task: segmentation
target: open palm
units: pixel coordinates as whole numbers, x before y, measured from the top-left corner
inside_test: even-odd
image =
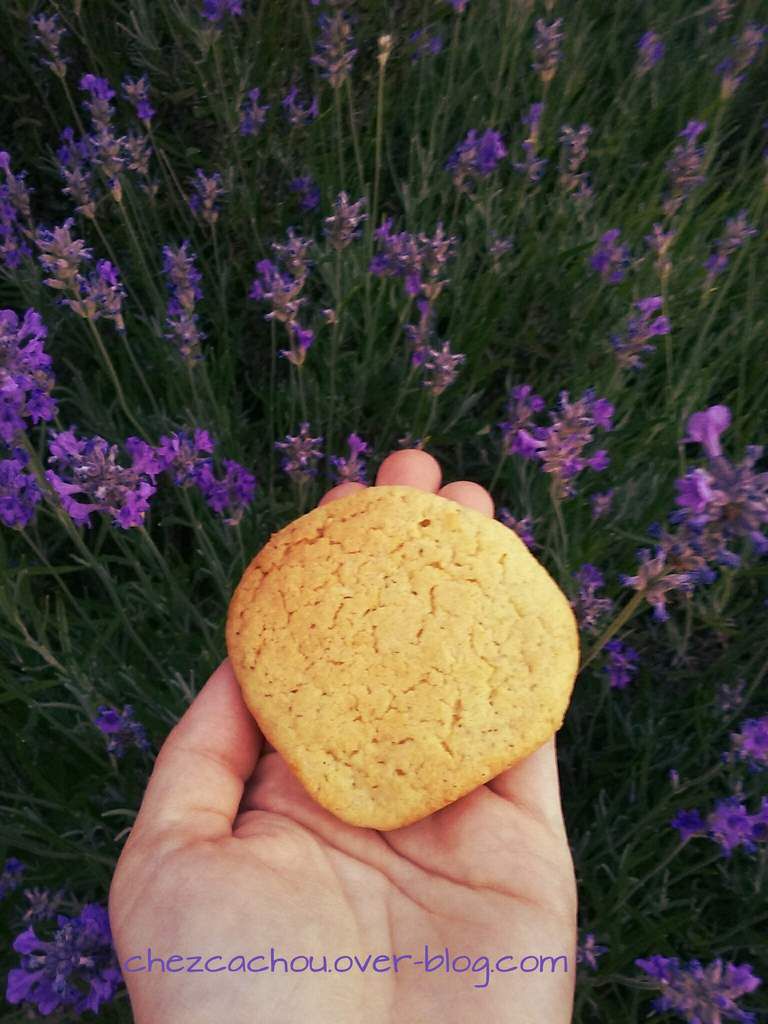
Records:
[[[267,747],[242,699],[228,663],[222,663],[163,745],[134,827],[118,864],[110,895],[110,917],[137,1024],[255,1024],[364,1024],[468,1021],[559,1024],[572,1018],[576,899],[573,869],[560,807],[554,740],[492,781],[420,822],[385,833],[347,825],[313,802],[278,754]],[[462,481],[440,488],[440,466],[422,451],[395,452],[382,464],[376,483],[417,486],[492,514],[491,496],[476,484]],[[362,485],[344,484],[327,493],[321,504]]]

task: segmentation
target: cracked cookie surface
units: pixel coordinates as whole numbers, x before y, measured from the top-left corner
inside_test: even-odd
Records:
[[[274,534],[246,569],[230,604],[226,632],[228,652],[246,702],[268,740],[280,752],[309,793],[336,816],[350,824],[388,830],[409,824],[456,800],[537,749],[562,725],[578,665],[578,633],[571,607],[557,585],[513,531],[497,521],[435,494],[404,486],[369,487],[315,509]]]

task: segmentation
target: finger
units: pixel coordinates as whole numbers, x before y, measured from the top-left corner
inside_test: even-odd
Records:
[[[563,823],[562,816],[555,739],[554,735],[538,749],[517,764],[503,772],[486,784],[492,791],[530,812],[533,816],[546,819],[549,824],[561,827]]]
[[[245,782],[254,770],[261,744],[261,734],[245,703],[227,658],[213,674],[169,735],[160,751],[130,838],[163,831],[176,831],[185,839],[214,839],[231,835],[232,823],[237,813]]]
[[[356,482],[345,482],[332,488],[325,493],[318,503],[318,507],[322,506],[330,502],[344,497],[361,489],[365,489],[366,485]]]
[[[392,453],[385,458],[378,471],[376,478],[376,486],[389,485],[409,486],[434,493],[440,488],[442,474],[440,466],[436,459],[428,453],[418,449],[404,449]]]
[[[478,484],[470,481],[455,481],[444,486],[437,492],[439,496],[452,500],[466,507],[472,508],[492,518],[494,517],[494,503],[488,491]]]

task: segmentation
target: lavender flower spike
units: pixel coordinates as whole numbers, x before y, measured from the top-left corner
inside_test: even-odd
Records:
[[[9,527],[22,529],[30,523],[34,517],[37,506],[43,498],[34,474],[24,472],[29,459],[25,449],[17,449],[12,452],[12,457],[0,459],[0,522]]]
[[[669,318],[663,315],[655,315],[662,308],[663,300],[661,296],[650,296],[634,303],[637,313],[628,317],[624,335],[612,338],[612,345],[616,355],[618,365],[623,369],[639,369],[643,367],[642,354],[655,351],[655,345],[648,343],[651,338],[669,334],[671,330]]]
[[[721,98],[726,100],[732,97],[743,80],[745,72],[754,61],[765,42],[765,35],[768,30],[768,26],[762,26],[755,23],[749,23],[744,28],[739,38],[734,41],[734,47],[732,55],[719,64],[716,72],[721,75]]]
[[[610,284],[617,284],[624,280],[630,260],[629,246],[619,243],[620,229],[614,227],[603,234],[590,260],[591,267],[600,274],[604,282]]]
[[[49,59],[43,59],[43,64],[51,69],[60,79],[64,79],[66,72],[66,66],[68,59],[61,56],[60,49],[60,43],[63,36],[67,34],[67,30],[61,25],[58,13],[50,15],[40,14],[35,17],[31,18],[31,24],[34,30],[34,39],[41,45],[48,55]]]
[[[296,436],[287,435],[285,440],[275,442],[274,448],[284,453],[281,463],[281,468],[295,481],[301,485],[317,474],[317,463],[322,456],[322,437],[310,437],[308,422],[302,422],[299,432]]]
[[[199,317],[195,311],[196,303],[203,297],[200,287],[201,275],[194,262],[196,255],[188,250],[189,242],[185,241],[178,247],[164,246],[162,251],[163,259],[163,270],[167,280],[167,285],[170,295],[167,308],[166,331],[165,336],[178,350],[182,358],[191,367],[202,358],[201,345],[206,336],[199,328]]]
[[[147,127],[156,113],[149,100],[149,81],[146,73],[137,80],[127,76],[122,83],[122,92],[134,108],[137,116]]]
[[[354,203],[350,203],[347,193],[342,191],[334,201],[334,214],[324,219],[324,231],[332,248],[339,252],[348,246],[359,233],[359,226],[368,216],[362,212],[366,202],[365,196]]]
[[[639,653],[634,649],[627,646],[619,639],[614,639],[605,644],[604,649],[607,655],[605,670],[608,676],[610,688],[625,689],[637,671],[637,663],[639,659]]]
[[[334,477],[337,484],[345,482],[354,482],[365,483],[367,479],[367,471],[364,459],[370,452],[370,446],[355,433],[351,433],[347,439],[350,454],[349,458],[331,456],[330,460],[334,468]]]
[[[755,1016],[742,1010],[736,1002],[741,996],[753,992],[762,982],[753,973],[749,964],[736,965],[717,959],[705,967],[697,959],[682,965],[678,957],[653,956],[635,960],[635,964],[649,976],[662,993],[654,1002],[654,1009],[661,1014],[671,1010],[689,1022],[711,1022],[715,1024],[729,1020],[743,1024],[755,1024]]]
[[[76,917],[57,915],[55,932],[50,940],[43,940],[31,926],[19,934],[13,943],[13,950],[21,956],[21,965],[9,971],[6,998],[11,1004],[34,1008],[44,1017],[56,1010],[68,1010],[66,1017],[79,1016],[86,1011],[97,1013],[102,1005],[112,999],[121,982],[121,972],[113,949],[107,909],[97,904],[86,904]]]
[[[270,109],[270,105],[259,105],[260,89],[256,87],[249,90],[241,108],[239,118],[239,131],[242,136],[254,136],[258,135],[265,123],[268,110]]]
[[[487,177],[495,170],[500,160],[508,154],[500,133],[489,128],[479,136],[477,130],[471,129],[464,140],[459,143],[446,162],[446,169],[452,171],[453,184],[461,191],[468,191],[470,186],[475,185],[477,179]]]
[[[9,446],[26,427],[25,419],[35,423],[52,420],[57,412],[57,404],[50,394],[55,383],[52,371],[52,358],[43,350],[47,331],[39,313],[30,307],[21,320],[12,309],[0,310],[0,440]],[[19,461],[17,455],[5,468],[5,486],[25,491],[34,504],[35,487],[27,485],[25,475],[19,476],[26,459],[16,467],[13,463]],[[21,514],[17,507],[17,521]]]
[[[637,43],[638,59],[635,69],[635,73],[639,78],[651,71],[663,58],[665,51],[665,44],[659,35],[654,30],[647,30]]]
[[[731,257],[749,238],[757,235],[757,229],[748,224],[746,210],[742,210],[734,217],[727,220],[725,233],[724,237],[716,241],[714,251],[706,261],[705,266],[707,273],[705,287],[712,287],[715,278],[724,272],[728,265]]]
[[[202,0],[202,9],[201,14],[203,18],[211,22],[216,29],[220,28],[220,23],[228,16],[242,16],[243,12],[242,0]]]
[[[133,708],[129,705],[125,705],[123,711],[119,712],[114,708],[100,706],[94,723],[99,730],[105,734],[108,753],[114,754],[117,758],[124,756],[129,746],[134,746],[143,751],[149,751],[151,747],[144,728],[135,718]]]
[[[333,89],[339,89],[350,74],[352,65],[357,52],[353,45],[352,32],[349,17],[339,8],[330,13],[321,15],[319,20],[320,36],[317,45],[317,52],[311,57],[311,62],[320,69],[321,74],[327,79]]]
[[[214,172],[208,177],[203,170],[198,168],[195,173],[195,177],[191,179],[193,191],[189,198],[189,205],[194,214],[208,225],[213,226],[218,221],[220,206],[220,200],[224,192],[222,176],[219,172]]]
[[[543,19],[538,19],[535,24],[535,31],[536,35],[534,46],[535,59],[532,67],[544,84],[548,83],[553,79],[562,55],[560,44],[564,35],[560,30],[563,19],[559,18],[548,26]]]
[[[692,192],[703,185],[706,179],[703,172],[704,166],[705,148],[698,144],[698,138],[707,128],[706,122],[691,120],[679,134],[684,141],[676,146],[666,168],[669,181],[669,193],[663,204],[663,210],[667,216],[673,216]]]
[[[318,99],[315,95],[308,102],[302,102],[299,98],[298,87],[293,85],[281,102],[286,117],[291,127],[304,127],[316,119],[319,113]]]

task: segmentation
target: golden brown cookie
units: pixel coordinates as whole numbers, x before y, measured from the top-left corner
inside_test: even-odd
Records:
[[[463,796],[538,748],[560,727],[568,704],[578,664],[578,635],[573,613],[563,593],[514,532],[499,522],[437,495],[401,485],[365,488],[310,512],[274,534],[248,567],[230,603],[226,633],[229,656],[247,704],[267,738],[318,802],[347,823],[388,831],[415,821]]]

